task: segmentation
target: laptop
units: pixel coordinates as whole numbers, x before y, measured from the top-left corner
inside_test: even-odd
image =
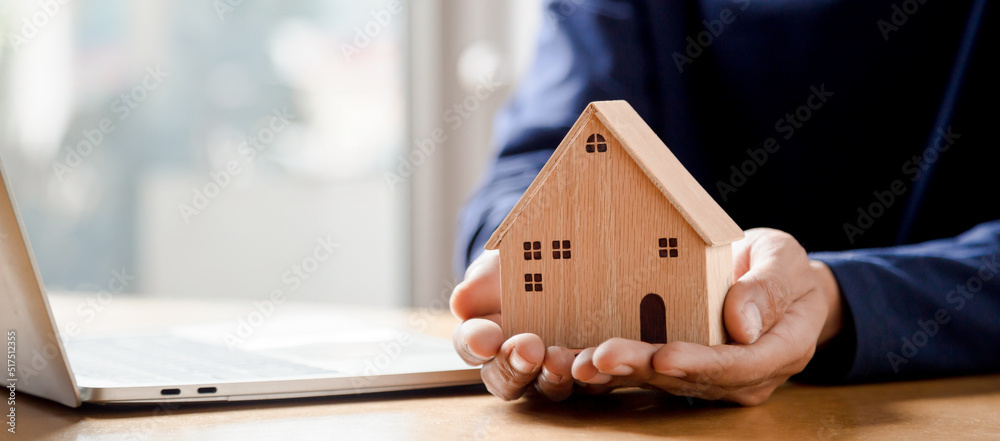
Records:
[[[77,408],[84,402],[104,404],[127,404],[258,400],[354,394],[466,385],[481,383],[479,369],[465,365],[448,341],[411,331],[373,325],[346,315],[310,313],[269,317],[268,332],[249,343],[235,346],[205,336],[222,335],[213,324],[187,325],[126,335],[61,338],[5,171],[0,160],[0,268],[0,332],[4,332],[6,360],[2,383],[17,392],[24,392]]]

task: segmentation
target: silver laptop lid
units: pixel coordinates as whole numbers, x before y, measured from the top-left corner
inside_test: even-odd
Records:
[[[44,288],[12,191],[8,185],[7,174],[0,159],[0,197],[5,199],[0,202],[0,331],[4,335],[6,359],[3,375],[5,386],[14,385],[15,390],[46,398],[74,408],[81,404],[81,399],[53,319]]]

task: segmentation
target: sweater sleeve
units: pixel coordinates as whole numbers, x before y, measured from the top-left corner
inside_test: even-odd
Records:
[[[812,253],[811,257],[826,263],[835,275],[848,308],[845,331],[829,345],[819,351],[798,380],[823,382],[858,382],[992,372],[1000,370],[1000,247],[1000,220],[979,225],[957,237],[898,247],[834,252]]]
[[[454,265],[457,276],[481,253],[486,242],[519,199],[589,102],[598,100],[625,99],[641,114],[648,114],[650,107],[646,86],[648,79],[648,57],[643,51],[648,45],[642,43],[637,5],[632,3],[606,0],[568,1],[550,1],[547,5],[533,63],[514,95],[495,120],[493,145],[499,150],[478,190],[460,213]]]

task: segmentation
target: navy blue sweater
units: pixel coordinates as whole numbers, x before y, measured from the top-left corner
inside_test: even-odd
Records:
[[[800,378],[817,381],[867,381],[1000,370],[1000,221],[1000,205],[997,201],[996,109],[998,72],[991,64],[998,53],[996,7],[983,0],[726,0],[610,1],[562,0],[548,3],[534,62],[512,99],[496,119],[494,138],[497,154],[481,186],[460,216],[456,269],[464,269],[514,205],[589,101],[625,99],[633,106],[702,185],[743,228],[772,227],[792,233],[816,258],[830,264],[849,307],[846,329],[835,342],[820,351]]]

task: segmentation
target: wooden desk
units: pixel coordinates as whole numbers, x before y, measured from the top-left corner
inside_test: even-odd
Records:
[[[758,407],[744,408],[701,402],[690,404],[686,399],[645,391],[621,391],[605,397],[577,397],[561,404],[529,399],[506,403],[489,395],[481,386],[428,391],[261,402],[189,405],[160,408],[153,406],[114,408],[88,405],[75,409],[21,394],[18,401],[18,434],[1,437],[6,440],[154,440],[334,439],[395,440],[399,439],[466,440],[648,439],[655,438],[700,439],[794,439],[798,440],[869,439],[1000,439],[1000,375],[841,387],[823,387],[789,384],[778,389],[768,402]],[[165,311],[185,309],[185,304],[120,298],[100,316],[93,328],[106,329],[156,321],[156,317],[170,317]],[[54,299],[53,308],[60,321],[71,317],[79,299],[62,297]],[[446,337],[455,322],[448,314],[438,312],[431,330]],[[367,312],[389,322],[406,312]],[[192,320],[212,309],[201,306]],[[289,309],[304,307],[315,310],[316,305],[298,306],[288,304]],[[227,309],[221,302],[213,313]],[[137,311],[156,311],[154,317]]]

